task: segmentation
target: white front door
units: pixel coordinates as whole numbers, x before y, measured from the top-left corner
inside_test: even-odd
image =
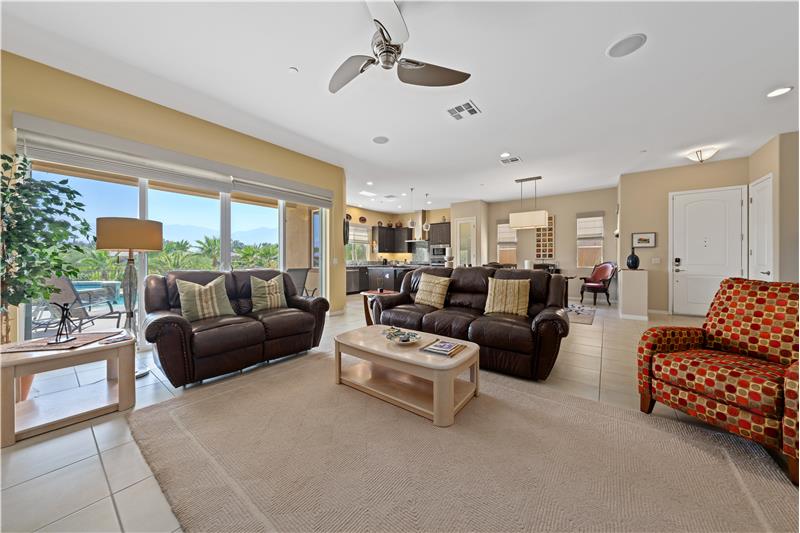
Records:
[[[744,210],[745,186],[720,189],[674,193],[670,194],[672,227],[671,231],[672,253],[671,257],[672,311],[677,314],[696,315],[705,315],[722,279],[731,276],[743,276]]]
[[[455,220],[456,230],[455,266],[468,266],[477,264],[476,255],[476,217],[468,217],[466,218],[460,218]]]
[[[769,281],[776,280],[773,255],[773,220],[772,205],[773,201],[772,176],[768,175],[751,184],[749,188],[749,278]]]

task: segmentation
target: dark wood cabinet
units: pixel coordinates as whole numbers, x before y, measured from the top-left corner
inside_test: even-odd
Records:
[[[410,250],[410,245],[405,241],[411,238],[411,232],[410,228],[399,228],[373,227],[373,239],[377,241],[378,245],[378,253],[408,253]]]
[[[448,222],[444,222],[440,223],[436,223],[432,224],[428,233],[429,241],[429,245],[450,245],[451,232],[450,223]]]

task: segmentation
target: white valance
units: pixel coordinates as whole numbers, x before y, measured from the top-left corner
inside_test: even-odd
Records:
[[[333,191],[299,183],[294,181],[125,139],[81,128],[18,112],[13,112],[13,123],[17,133],[17,151],[28,155],[31,159],[114,173],[127,176],[222,192],[241,192],[325,208],[332,207]]]

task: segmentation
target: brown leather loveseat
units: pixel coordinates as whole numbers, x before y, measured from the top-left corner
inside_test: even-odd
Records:
[[[480,345],[480,367],[529,379],[546,379],[556,361],[561,341],[569,332],[569,323],[566,311],[562,308],[566,286],[564,277],[540,270],[500,269],[481,267],[460,267],[455,269],[440,267],[425,267],[407,273],[403,280],[400,294],[376,296],[373,309],[376,323],[421,331],[471,341]],[[528,316],[498,314],[484,315],[490,277],[501,279],[531,279]],[[414,303],[422,272],[451,279],[444,308],[438,310],[432,307]]]
[[[171,382],[176,387],[238,370],[262,362],[309,350],[319,345],[329,304],[326,299],[319,297],[303,297],[298,294],[290,276],[277,270],[263,269],[224,271],[173,271],[164,276],[148,275],[145,284],[145,309],[147,313],[143,326],[145,338],[155,345],[156,361]],[[204,319],[190,322],[181,315],[181,305],[176,280],[180,279],[204,285],[219,277],[224,274],[227,294],[236,315]],[[288,307],[252,313],[250,275],[267,280],[282,274],[286,299]]]

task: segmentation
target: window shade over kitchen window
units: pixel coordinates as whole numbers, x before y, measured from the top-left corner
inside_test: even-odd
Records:
[[[349,242],[356,244],[370,244],[370,227],[366,225],[356,224],[351,223],[349,226]]]

